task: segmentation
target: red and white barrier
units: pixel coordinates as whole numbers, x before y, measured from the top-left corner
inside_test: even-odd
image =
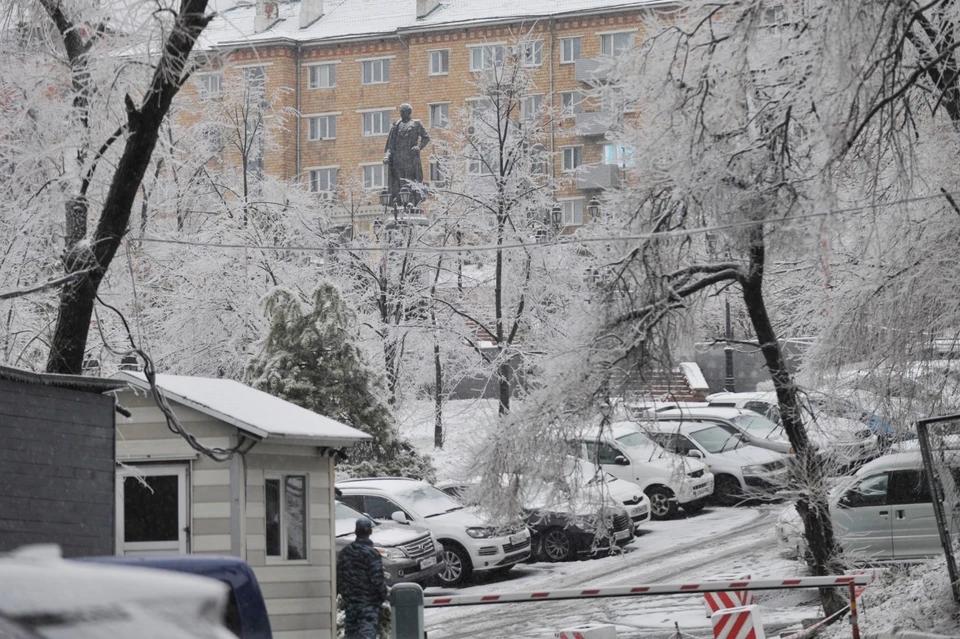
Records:
[[[731,592],[723,591],[719,592],[704,593],[704,602],[706,615],[709,619],[716,611],[727,609],[751,605],[755,602],[753,595],[750,591],[735,591]],[[752,575],[746,574],[739,575],[720,575],[708,578],[707,581],[737,581],[750,580]]]
[[[634,596],[645,596],[699,592],[771,590],[824,587],[838,587],[851,585],[867,585],[873,581],[873,574],[818,577],[799,577],[768,579],[753,579],[733,581],[715,581],[627,586],[529,591],[467,595],[424,597],[424,607],[438,607],[530,602],[550,600],[561,600]]]
[[[617,639],[617,635],[615,626],[608,624],[598,624],[593,625],[560,630],[557,634],[557,639]]]
[[[759,607],[755,605],[717,611],[711,617],[713,628],[714,639],[765,639],[765,636],[759,614]]]

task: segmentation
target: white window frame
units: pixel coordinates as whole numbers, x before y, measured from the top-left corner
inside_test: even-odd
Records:
[[[620,55],[625,52],[614,53],[615,45],[615,37],[627,34],[630,38],[630,44],[629,48],[635,47],[636,29],[629,30],[621,30],[605,32],[600,32],[597,34],[600,39],[599,45],[600,55],[607,57],[615,57]],[[604,42],[608,37],[611,44],[609,54],[604,49]]]
[[[634,155],[634,150],[620,144],[614,142],[606,143],[601,146],[601,151],[604,164],[610,166],[617,166],[621,168],[627,168],[634,167],[636,163]],[[616,160],[613,162],[609,162],[610,159]]]
[[[563,117],[572,117],[582,112],[582,106],[585,99],[583,93],[578,90],[561,92],[561,112]],[[566,100],[566,96],[573,96],[573,102],[569,105],[564,104]]]
[[[530,94],[522,98],[520,103],[521,119],[525,122],[534,122],[539,120],[543,113],[543,102],[544,94]],[[535,113],[531,113],[528,104],[532,102],[535,103],[533,107]]]
[[[387,56],[383,57],[371,58],[358,60],[361,64],[361,84],[365,86],[383,84],[388,84],[390,81],[390,60],[396,56]],[[370,81],[367,81],[367,65],[371,65],[370,67]],[[377,75],[376,69],[379,62],[379,79],[377,79]]]
[[[562,211],[561,218],[561,227],[574,226],[581,226],[584,224],[585,204],[585,198],[565,198],[557,200],[561,206]],[[579,223],[577,220],[577,208],[579,208]],[[568,216],[568,204],[570,209]],[[576,207],[577,203],[579,203],[579,207]]]
[[[571,172],[576,171],[579,167],[583,165],[583,145],[572,145],[561,147],[562,163],[561,162],[562,172]],[[576,166],[568,166],[568,154],[571,161],[569,164],[573,164],[574,161],[579,160],[576,164]]]
[[[388,135],[392,122],[391,109],[385,108],[383,109],[373,109],[361,111],[361,131],[362,137],[376,137]],[[372,118],[379,113],[380,120],[383,130],[378,132],[373,126],[367,127],[367,117]],[[374,122],[371,118],[370,122],[371,126]]]
[[[450,102],[438,102],[434,103],[428,103],[429,123],[431,128],[444,128],[450,125],[449,110]],[[434,121],[434,107],[439,107],[444,111],[442,124]],[[442,108],[446,106],[446,110]]]
[[[341,61],[330,61],[307,65],[308,77],[307,86],[308,90],[315,90],[335,88],[337,85],[336,79],[337,71],[337,66]],[[329,68],[327,75],[328,84],[320,84],[321,75],[320,71],[324,68]]]
[[[449,176],[444,176],[441,171],[443,170],[443,161],[438,157],[434,156],[428,159],[428,183],[439,186],[447,185]],[[435,170],[437,173],[438,179],[433,179]]]
[[[308,191],[312,193],[334,193],[337,189],[339,181],[339,165],[329,165],[329,166],[307,167],[306,171],[308,183]],[[333,171],[333,181],[332,188],[324,189],[314,188],[315,184],[319,183],[319,180],[314,181],[314,174],[318,174],[322,171],[326,172]]]
[[[386,187],[386,174],[385,165],[381,162],[377,163],[366,163],[360,165],[364,189],[371,190],[379,190]],[[380,184],[367,184],[367,169],[374,169],[379,168]]]
[[[560,37],[560,64],[573,64],[582,57],[582,36]],[[574,41],[578,42],[576,57],[566,57],[566,45],[569,41],[572,45],[573,40]],[[569,53],[573,56],[573,50]]]
[[[184,554],[188,553],[188,538],[186,530],[190,525],[188,503],[189,495],[186,478],[187,467],[184,463],[179,465],[146,466],[127,466],[116,469],[115,529],[115,547],[117,555]],[[126,478],[142,476],[168,476],[175,475],[178,480],[178,542],[125,542],[125,496],[124,483]]]
[[[311,114],[306,117],[308,124],[308,141],[332,140],[336,139],[337,117],[342,112],[332,112],[328,113]],[[319,123],[322,119],[327,121],[327,135],[319,135],[320,131]],[[331,117],[333,124],[333,135],[330,135],[330,121]],[[316,136],[314,122],[317,123],[316,130]]]
[[[522,66],[527,67],[535,67],[542,66],[543,62],[543,39],[535,39],[521,42],[522,52]]]
[[[222,97],[223,76],[223,72],[211,72],[209,73],[198,74],[200,90],[200,94],[203,99],[214,99]],[[209,89],[208,81],[216,79],[216,91]]]
[[[451,49],[447,48],[443,49],[428,50],[428,76],[444,76],[449,75],[449,71],[450,53]],[[441,69],[437,70],[435,67],[435,54],[437,54],[436,60],[440,62]]]
[[[470,72],[484,72],[492,70],[503,65],[506,59],[506,42],[491,42],[481,44],[471,45],[467,45],[470,55]],[[498,50],[499,54],[499,60],[492,59],[487,53]],[[481,51],[480,65],[476,65],[475,54],[477,51]]]
[[[264,527],[263,531],[265,560],[266,564],[299,565],[309,565],[311,552],[310,499],[310,472],[286,472],[266,471],[264,475],[264,507],[266,507],[266,480],[280,480],[280,486],[280,555],[266,555],[266,519],[264,516]],[[305,559],[286,559],[288,549],[286,527],[283,520],[286,503],[286,492],[284,488],[284,477],[299,476],[304,477],[304,517]]]

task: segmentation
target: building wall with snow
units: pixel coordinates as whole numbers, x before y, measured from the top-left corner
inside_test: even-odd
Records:
[[[114,542],[114,397],[101,394],[113,384],[107,380],[35,374],[0,367],[0,552],[9,551],[26,544],[56,543],[66,557],[112,554]]]

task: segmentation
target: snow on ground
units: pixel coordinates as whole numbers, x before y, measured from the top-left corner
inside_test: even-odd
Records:
[[[880,572],[877,581],[865,590],[860,604],[859,615],[862,631],[871,633],[919,631],[950,636],[960,636],[960,607],[953,600],[945,560],[939,559],[922,564],[903,568],[889,568]],[[849,637],[849,624],[837,623],[823,634],[824,639],[839,639]]]

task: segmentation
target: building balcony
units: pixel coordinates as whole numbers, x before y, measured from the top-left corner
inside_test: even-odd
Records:
[[[604,136],[609,130],[612,119],[612,115],[608,112],[604,111],[595,111],[593,112],[583,112],[576,114],[576,119],[575,130],[578,135],[585,136]]]
[[[575,77],[576,81],[593,85],[602,83],[608,80],[612,73],[614,60],[608,57],[596,57],[594,58],[582,58],[575,61]]]
[[[586,165],[579,167],[577,175],[577,188],[581,190],[590,190],[618,188],[620,185],[620,168],[616,165],[598,164],[600,165]]]

